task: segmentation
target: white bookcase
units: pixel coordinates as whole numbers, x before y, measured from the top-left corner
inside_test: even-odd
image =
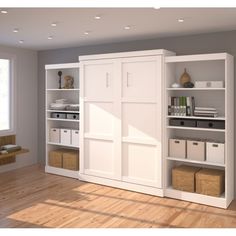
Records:
[[[226,53],[220,53],[216,54],[189,55],[185,56],[171,56],[165,58],[166,66],[165,95],[165,117],[164,122],[165,132],[164,130],[165,137],[164,154],[163,152],[165,174],[164,179],[165,196],[178,199],[219,207],[226,208],[234,198],[234,80],[233,57]],[[201,167],[221,169],[225,170],[225,193],[220,197],[215,197],[176,190],[172,188],[171,171],[173,167],[181,164],[192,165]],[[186,96],[194,96],[197,107],[214,107],[219,111],[219,116],[215,118],[197,117],[178,117],[181,118],[204,120],[221,120],[225,121],[225,129],[217,129],[192,127],[172,126],[169,125],[169,120],[177,117],[168,115],[168,97]],[[186,159],[181,159],[174,157],[168,155],[168,140],[175,137],[188,138],[200,138],[217,140],[225,143],[225,164],[219,164],[211,163],[204,161],[197,161]],[[224,88],[172,88],[171,85],[175,82],[179,82],[179,79],[184,70],[186,68],[191,77],[191,82],[200,81],[224,81]]]
[[[65,145],[60,143],[50,142],[49,137],[49,132],[51,128],[58,128],[79,130],[80,121],[71,119],[52,118],[51,116],[52,112],[63,113],[79,114],[81,112],[77,111],[55,110],[50,109],[50,104],[54,102],[57,99],[67,99],[72,104],[79,104],[79,63],[67,63],[65,64],[57,64],[45,65],[46,75],[45,88],[46,86],[45,99],[45,113],[46,135],[46,162],[45,171],[48,173],[56,174],[74,178],[78,178],[79,172],[55,167],[49,166],[48,161],[48,155],[51,150],[55,150],[60,148],[64,148],[71,149],[79,151],[79,146]],[[62,88],[64,84],[64,76],[69,75],[74,78],[74,89],[59,89],[59,80],[58,71],[62,71],[61,83]]]

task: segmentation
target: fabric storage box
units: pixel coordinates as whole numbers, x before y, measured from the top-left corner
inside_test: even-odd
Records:
[[[207,142],[206,145],[206,161],[212,163],[224,164],[225,162],[225,147],[224,143],[219,143]]]
[[[201,141],[187,140],[187,159],[201,161],[205,161],[205,142]]]
[[[66,119],[66,114],[64,113],[60,113],[55,112],[51,113],[51,118],[65,119]]]
[[[183,165],[182,165],[172,169],[172,186],[173,188],[178,190],[191,192],[195,192],[195,175],[200,169],[199,167],[195,167]]]
[[[60,129],[60,133],[61,141],[60,143],[66,145],[71,145],[71,130],[69,129]]]
[[[79,130],[71,130],[71,144],[74,146],[79,147]]]
[[[48,161],[49,166],[60,168],[62,168],[62,161],[64,149],[56,149],[58,150],[54,150],[49,152]]]
[[[186,140],[178,139],[169,139],[169,156],[171,157],[182,158],[186,158]]]
[[[79,151],[77,151],[67,150],[67,151],[63,153],[63,167],[64,169],[75,170],[79,170]]]
[[[196,88],[223,88],[224,86],[224,81],[195,81],[194,86]]]
[[[211,169],[203,169],[196,173],[196,192],[200,194],[208,195],[218,197],[224,192],[225,184],[225,174],[223,170]]]
[[[197,121],[197,127],[204,128],[220,129],[225,129],[225,123],[224,121],[220,121],[204,120],[201,120]]]
[[[60,129],[58,128],[51,128],[49,132],[49,141],[55,143],[60,143]]]
[[[174,118],[169,120],[169,125],[172,126],[177,126],[192,127],[196,127],[196,120],[186,119],[176,119]]]
[[[66,116],[67,119],[78,120],[79,120],[79,114],[69,113],[67,113]]]

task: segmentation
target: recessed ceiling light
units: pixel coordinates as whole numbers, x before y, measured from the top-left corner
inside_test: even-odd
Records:
[[[57,25],[58,24],[54,22],[52,23],[51,24],[52,27],[56,27]]]
[[[52,40],[53,38],[53,36],[49,36],[48,39],[48,40]]]
[[[179,24],[180,23],[183,23],[185,21],[183,20],[185,19],[182,18],[178,19]]]
[[[87,31],[85,31],[84,34],[87,35],[90,33]]]
[[[125,26],[124,29],[126,30],[130,30],[132,28],[129,26]]]
[[[2,15],[3,14],[7,14],[9,12],[6,10],[1,10]]]
[[[22,44],[24,43],[24,40],[19,40],[19,43]]]
[[[97,20],[101,19],[101,16],[97,15],[93,18]]]
[[[155,10],[159,10],[161,8],[159,7],[154,7]]]
[[[14,34],[15,33],[18,33],[20,31],[18,30],[20,29],[17,28],[13,29]]]

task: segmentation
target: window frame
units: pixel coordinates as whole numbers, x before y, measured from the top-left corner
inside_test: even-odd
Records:
[[[0,59],[5,59],[10,61],[10,70],[9,68],[10,78],[9,87],[10,95],[9,93],[10,99],[10,105],[9,103],[10,109],[9,108],[10,116],[9,114],[10,119],[9,122],[10,126],[9,129],[5,130],[0,130],[0,136],[9,135],[15,134],[16,132],[16,96],[16,78],[15,80],[16,74],[16,56],[12,54],[5,53],[1,53],[0,51]]]

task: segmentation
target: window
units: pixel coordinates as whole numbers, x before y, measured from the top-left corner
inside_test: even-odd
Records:
[[[14,101],[13,97],[14,93],[13,88],[13,60],[11,57],[7,56],[2,56],[0,53],[0,135],[11,133],[13,133],[15,129],[14,125],[13,112],[13,101]]]

